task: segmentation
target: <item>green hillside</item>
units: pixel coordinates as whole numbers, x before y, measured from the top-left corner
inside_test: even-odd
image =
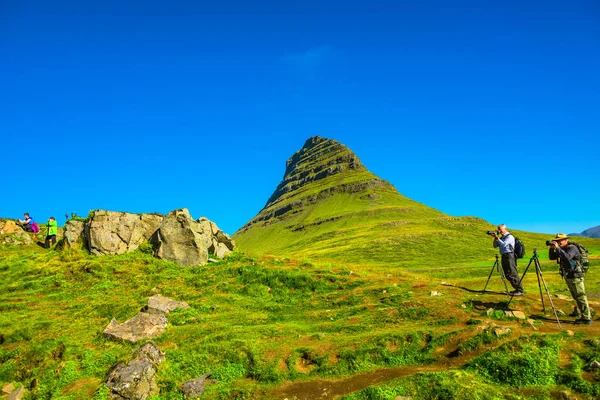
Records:
[[[284,178],[260,213],[233,235],[240,250],[252,254],[268,254],[320,261],[327,261],[357,265],[370,265],[391,268],[434,268],[466,265],[483,260],[492,260],[496,252],[492,247],[492,240],[484,233],[496,226],[476,217],[452,217],[403,196],[389,183],[369,172],[349,149],[336,141],[315,137],[308,140],[305,145],[288,160]],[[523,240],[530,255],[533,248],[545,248],[546,235],[514,231]]]
[[[138,345],[107,340],[101,333],[113,317],[120,322],[132,317],[157,292],[179,301],[186,301],[191,308],[171,312],[167,330],[153,341],[166,353],[166,362],[159,367],[156,380],[161,393],[150,400],[182,399],[181,383],[211,371],[215,380],[207,387],[203,399],[282,399],[313,400],[325,393],[331,398],[394,400],[399,395],[416,399],[550,399],[565,391],[585,400],[600,397],[600,371],[588,367],[593,360],[600,360],[600,322],[590,326],[574,326],[570,317],[561,317],[563,330],[559,329],[547,302],[543,313],[534,274],[525,278],[526,296],[513,300],[510,309],[523,311],[532,322],[530,326],[504,314],[507,301],[499,277],[495,274],[486,293],[481,292],[490,268],[471,267],[416,274],[397,270],[380,272],[378,268],[365,267],[355,272],[343,266],[310,264],[289,259],[247,257],[239,253],[225,261],[192,269],[152,257],[139,250],[126,255],[96,257],[77,250],[46,250],[34,245],[0,248],[0,386],[13,385],[27,388],[27,399],[110,399],[104,380],[115,362],[127,362]],[[569,295],[552,262],[541,262],[551,294]],[[594,258],[585,283],[591,300],[600,296],[600,259]],[[554,305],[568,314],[574,303],[554,297]],[[591,305],[598,310],[600,303],[592,301]]]

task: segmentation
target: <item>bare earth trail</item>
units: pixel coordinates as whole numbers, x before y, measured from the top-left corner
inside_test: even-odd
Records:
[[[574,325],[572,319],[561,319],[562,330],[558,325],[550,307],[546,304],[547,312],[543,314],[540,300],[536,293],[528,295],[514,302],[514,307],[519,308],[518,304],[524,300],[533,301],[535,310],[531,310],[530,318],[539,320],[544,322],[534,330],[523,331],[523,325],[519,322],[486,320],[480,327],[458,335],[449,342],[435,351],[435,356],[443,356],[436,362],[428,365],[408,366],[385,368],[352,376],[341,380],[332,380],[320,379],[287,383],[275,389],[270,393],[269,398],[280,400],[300,400],[333,399],[359,391],[368,387],[405,377],[413,376],[419,373],[446,371],[461,367],[484,352],[492,350],[506,342],[514,339],[523,334],[537,333],[542,334],[554,334],[563,331],[582,331],[589,335],[597,335],[599,331],[598,320],[593,326],[586,326]],[[512,334],[491,345],[473,352],[458,355],[458,346],[491,324],[512,329]],[[453,285],[447,289],[461,292],[465,291],[491,295],[504,295],[500,292],[483,292]],[[490,299],[492,304],[500,304],[493,301],[497,299]],[[483,310],[487,307],[482,302]]]

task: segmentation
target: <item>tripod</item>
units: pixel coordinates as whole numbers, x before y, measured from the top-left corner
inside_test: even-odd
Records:
[[[497,269],[505,288],[505,292],[508,296],[508,290],[504,273],[500,266],[499,257],[497,253],[495,262],[492,267],[485,286],[483,290],[481,291],[485,292],[488,285],[491,277],[495,269]]]
[[[535,247],[533,250],[533,255],[520,280],[520,284],[522,282],[529,268],[533,263],[535,266],[537,279],[543,310],[544,314],[546,311],[542,289],[542,282],[544,287],[558,324],[559,328],[563,329],[562,328],[560,321],[558,317],[556,309],[552,301],[550,293],[547,285],[543,276],[538,256],[537,250]],[[505,307],[509,308],[508,307],[513,298],[513,295]]]

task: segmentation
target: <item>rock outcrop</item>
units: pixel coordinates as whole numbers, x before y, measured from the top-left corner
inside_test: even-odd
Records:
[[[164,353],[152,342],[148,342],[138,349],[134,354],[134,358],[127,364],[119,363],[114,366],[107,376],[106,386],[110,389],[109,399],[118,399],[145,400],[152,396],[158,395],[160,391],[156,383],[155,375],[158,365],[164,361],[165,357]]]
[[[63,243],[65,247],[73,247],[80,246],[82,242],[91,253],[97,255],[122,254],[135,250],[143,243],[152,242],[155,256],[189,266],[199,266],[207,264],[209,253],[221,259],[235,249],[235,243],[230,237],[217,227],[215,223],[203,217],[194,221],[186,208],[173,211],[165,216],[157,214],[138,214],[100,210],[95,210],[87,221],[72,220],[67,222],[65,226]]]
[[[163,219],[162,215],[148,214],[134,214],[130,213],[101,210],[97,210],[86,226],[86,234],[88,247],[90,252],[95,255],[118,254],[122,254],[137,249],[140,244],[148,241],[161,224]]]
[[[13,221],[11,220],[7,220],[5,221],[0,221],[0,234],[8,234],[23,230]]]

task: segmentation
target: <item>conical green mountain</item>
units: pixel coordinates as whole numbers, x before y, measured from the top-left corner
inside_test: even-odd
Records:
[[[313,260],[327,260],[338,263],[380,265],[388,267],[427,266],[434,264],[456,265],[489,259],[495,252],[485,231],[494,227],[482,219],[471,217],[452,217],[403,196],[388,182],[369,172],[352,151],[339,142],[316,136],[307,140],[303,147],[288,160],[283,180],[272,194],[264,208],[235,234],[234,238],[240,249],[251,254],[268,254]],[[542,236],[534,235],[543,247]]]

